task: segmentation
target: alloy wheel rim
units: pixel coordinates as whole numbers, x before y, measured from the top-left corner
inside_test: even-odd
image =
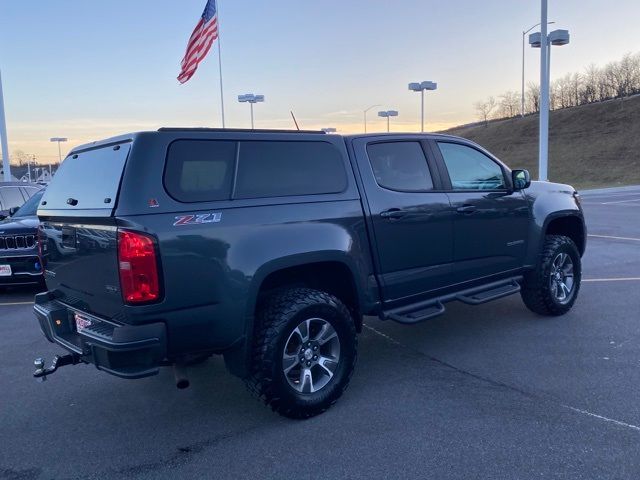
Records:
[[[325,387],[332,380],[340,359],[340,340],[334,327],[326,320],[319,318],[309,318],[299,323],[289,336],[285,345],[282,358],[283,373],[290,386],[299,393],[308,394],[314,393]]]
[[[566,253],[559,253],[553,260],[550,273],[550,283],[551,291],[556,301],[560,303],[564,304],[570,301],[573,295],[575,283],[574,278],[574,265],[570,255]]]

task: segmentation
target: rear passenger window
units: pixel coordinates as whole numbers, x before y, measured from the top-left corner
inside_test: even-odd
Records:
[[[236,142],[226,141],[179,140],[172,143],[169,148],[164,181],[168,193],[176,199],[185,202],[193,202],[223,200],[230,199],[236,152]]]
[[[239,199],[337,193],[344,191],[347,185],[347,179],[342,155],[336,147],[326,142],[268,141],[240,142],[238,158],[239,162],[234,197]]]
[[[401,142],[377,143],[368,145],[367,151],[377,184],[383,187],[392,190],[412,192],[428,191],[433,189],[433,183],[424,152],[420,142]]]

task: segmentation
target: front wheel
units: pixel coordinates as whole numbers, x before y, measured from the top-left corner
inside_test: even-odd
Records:
[[[569,237],[558,235],[547,235],[545,241],[542,252],[535,270],[526,275],[522,286],[521,295],[526,306],[535,313],[548,316],[558,316],[567,313],[572,307],[577,297],[581,282],[581,257],[575,244]]]
[[[277,293],[271,296],[258,311],[257,325],[252,358],[252,373],[246,381],[248,389],[279,414],[292,418],[307,418],[322,413],[337,401],[347,387],[355,365],[357,348],[357,340],[354,322],[348,310],[340,300],[327,293],[306,288],[294,288]]]

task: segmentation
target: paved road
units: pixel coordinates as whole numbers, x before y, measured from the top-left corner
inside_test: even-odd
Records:
[[[169,369],[156,377],[137,381],[118,380],[88,366],[66,367],[41,385],[30,378],[32,358],[42,354],[49,358],[60,350],[46,342],[38,331],[28,305],[14,304],[31,300],[33,292],[15,291],[0,295],[0,435],[0,477],[22,479],[69,478],[345,478],[505,478],[639,478],[640,467],[640,188],[587,194],[583,196],[590,233],[588,251],[584,259],[584,284],[575,309],[564,318],[546,319],[530,313],[516,296],[477,308],[451,303],[446,315],[423,325],[406,327],[369,318],[360,341],[360,358],[351,386],[341,401],[325,415],[303,422],[281,419],[250,398],[240,381],[226,374],[219,358],[192,369],[192,387],[184,392],[174,389]]]

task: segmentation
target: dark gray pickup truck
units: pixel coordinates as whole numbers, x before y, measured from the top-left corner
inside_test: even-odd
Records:
[[[570,185],[531,182],[527,171],[510,169],[475,143],[445,135],[383,134],[342,136],[311,132],[257,131],[163,128],[158,131],[130,134],[78,147],[69,154],[44,196],[38,210],[47,292],[36,296],[35,313],[45,337],[67,350],[48,367],[38,358],[34,375],[45,378],[62,365],[86,363],[123,378],[138,378],[156,374],[161,366],[174,366],[178,387],[188,386],[185,366],[221,353],[230,372],[244,379],[250,390],[280,414],[302,419],[323,412],[339,398],[349,382],[356,361],[357,339],[365,315],[411,325],[443,314],[446,303],[455,300],[475,305],[520,292],[527,307],[541,315],[562,315],[571,308],[578,294],[586,235],[579,195]]]

